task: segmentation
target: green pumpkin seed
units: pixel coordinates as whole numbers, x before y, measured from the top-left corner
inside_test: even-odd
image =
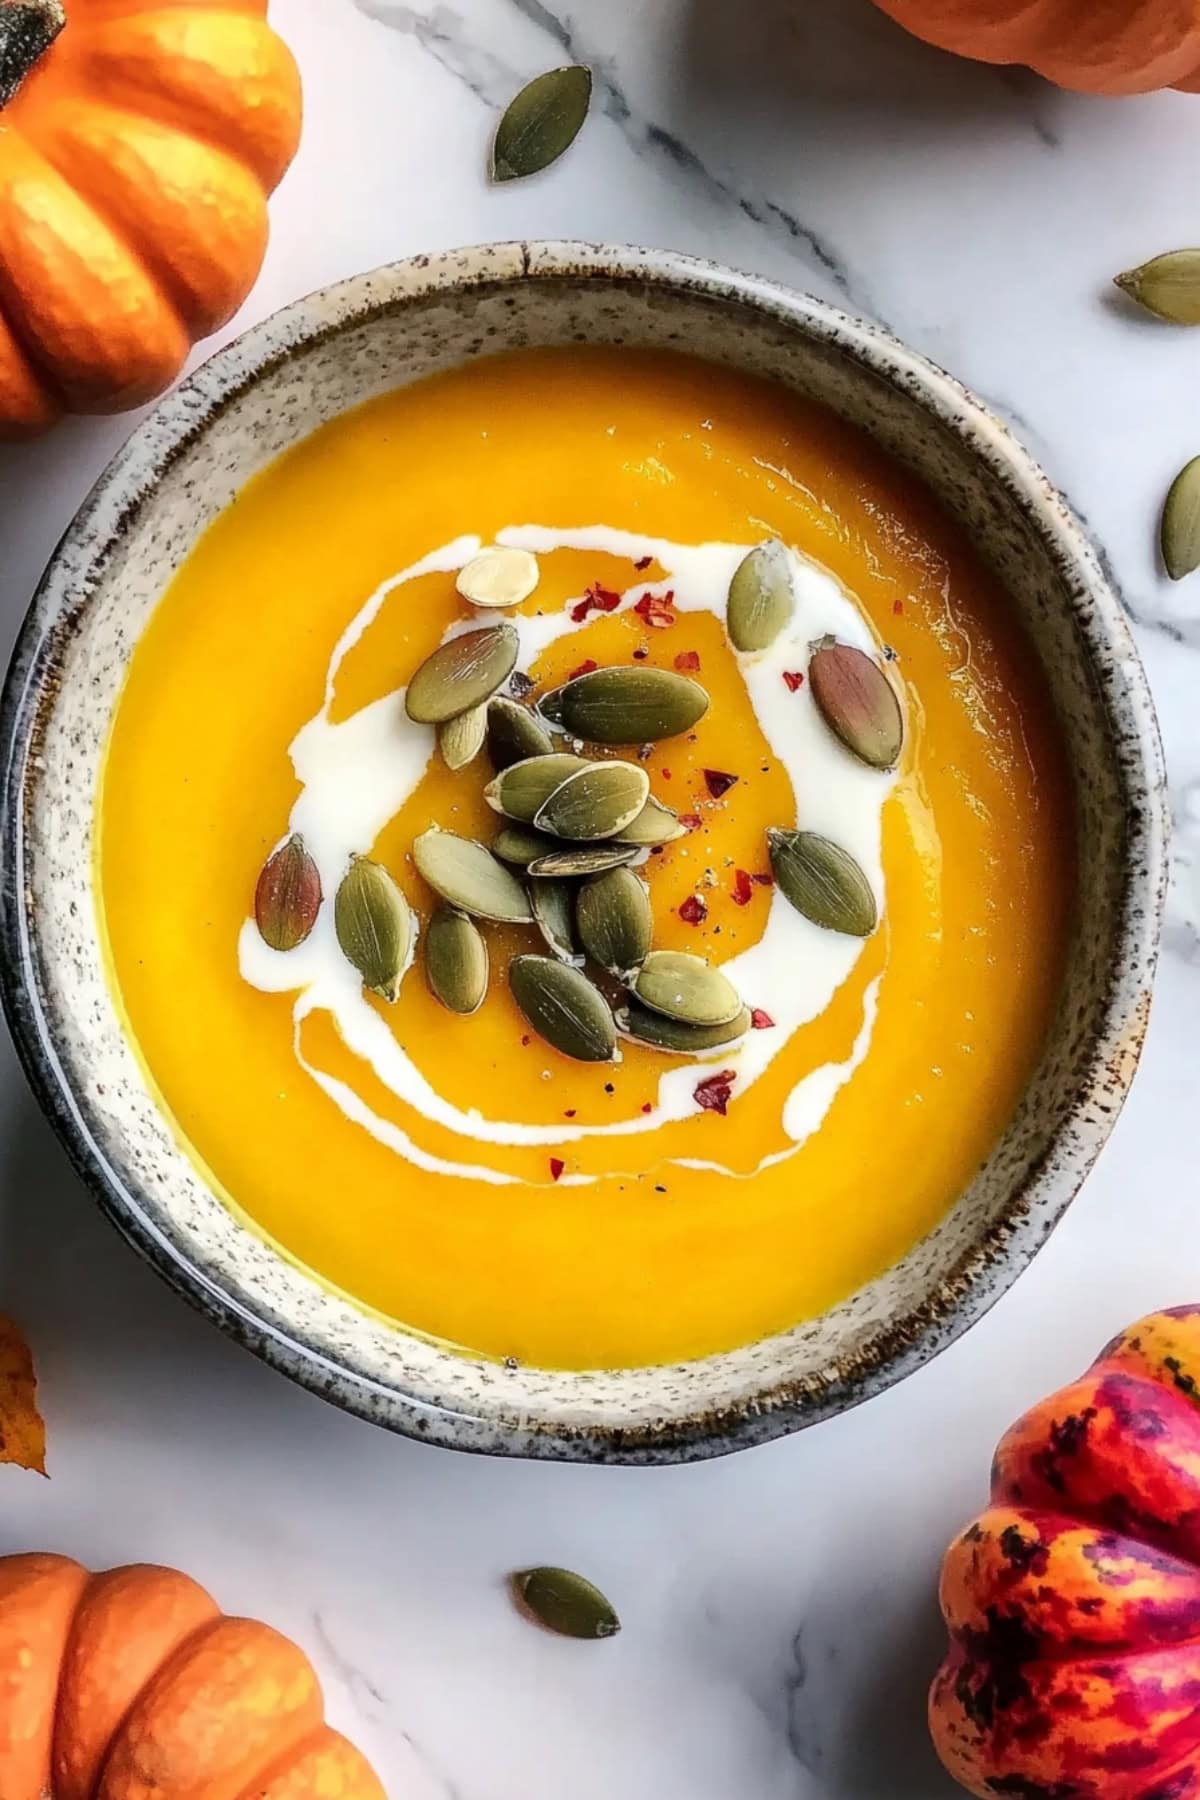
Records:
[[[552,852],[558,847],[555,840],[528,827],[512,824],[505,824],[492,841],[489,847],[494,855],[510,865],[524,868],[540,857]]]
[[[527,551],[512,548],[494,547],[482,551],[460,570],[455,583],[458,593],[472,605],[482,608],[506,608],[519,605],[534,592],[538,584],[539,570],[535,557]]]
[[[649,792],[649,776],[641,764],[610,760],[587,765],[570,776],[557,787],[539,810],[534,821],[537,828],[573,841],[593,842],[616,836],[641,813]]]
[[[391,1003],[397,999],[402,977],[407,967],[413,931],[411,910],[390,873],[363,856],[355,856],[336,893],[334,909],[335,935],[343,953],[362,978],[365,987]]]
[[[634,992],[643,1005],[670,1018],[698,1026],[726,1025],[738,1018],[744,1004],[727,977],[699,957],[686,952],[656,951],[647,955],[634,984]]]
[[[872,888],[856,859],[833,842],[813,832],[772,828],[767,831],[770,863],[780,891],[795,909],[818,926],[854,936],[867,937],[875,930],[878,920],[877,904]]]
[[[1161,529],[1161,546],[1164,563],[1170,578],[1179,581],[1200,567],[1200,456],[1187,464],[1173,482],[1164,506]]]
[[[580,889],[575,901],[575,922],[582,948],[598,965],[623,978],[630,977],[649,952],[652,938],[652,918],[649,894],[643,881],[626,867],[620,867],[588,880]]]
[[[580,1575],[561,1568],[541,1567],[513,1573],[509,1578],[510,1590],[517,1608],[535,1623],[556,1634],[578,1639],[599,1640],[614,1636],[620,1629],[620,1621],[611,1604],[599,1589]]]
[[[546,944],[561,961],[578,965],[583,961],[576,942],[573,893],[567,882],[561,879],[532,880],[529,887],[529,897],[534,919]]]
[[[634,1001],[615,1015],[618,1032],[632,1040],[666,1053],[698,1055],[723,1047],[742,1038],[751,1027],[751,1010],[743,1007],[733,1020],[722,1024],[706,1026],[692,1025],[651,1010]]]
[[[790,558],[784,544],[776,539],[768,539],[751,550],[739,565],[731,581],[727,607],[727,629],[734,647],[741,652],[754,652],[768,648],[793,617],[795,599]]]
[[[860,649],[828,639],[821,640],[810,657],[809,680],[815,702],[829,728],[855,757],[876,770],[890,770],[896,765],[903,743],[903,719],[896,691],[875,660]]]
[[[568,846],[548,852],[527,864],[525,873],[534,879],[565,878],[593,875],[632,863],[640,853],[639,847],[621,844],[614,840],[602,845]]]
[[[450,1010],[463,1016],[477,1011],[487,993],[489,961],[486,943],[474,922],[459,910],[443,905],[435,911],[425,933],[425,956],[427,980],[431,993]]]
[[[619,666],[599,669],[575,678],[541,703],[544,716],[559,717],[565,732],[581,740],[609,745],[636,744],[661,740],[689,731],[708,710],[709,696],[699,684],[677,673],[650,666]],[[547,700],[555,702],[551,713]]]
[[[440,725],[437,730],[439,749],[448,768],[456,772],[474,760],[483,746],[487,725],[487,708],[481,705]]]
[[[640,813],[618,834],[621,842],[642,847],[650,847],[668,843],[686,834],[686,827],[679,822],[678,814],[652,795],[647,799]]]
[[[570,776],[589,766],[584,758],[563,752],[531,756],[502,770],[484,789],[484,798],[493,809],[520,823],[531,824],[553,792]]]
[[[549,957],[524,954],[513,959],[509,973],[514,998],[528,1023],[553,1047],[574,1060],[589,1062],[612,1061],[615,1055],[616,1035],[611,1011],[606,1000],[579,969]]]
[[[462,633],[446,641],[421,664],[409,682],[405,698],[406,713],[415,722],[440,724],[482,704],[501,686],[515,667],[519,646],[517,630],[507,622]]]
[[[497,183],[522,178],[538,172],[555,162],[571,145],[585,121],[591,100],[592,72],[584,66],[572,65],[548,71],[527,83],[507,106],[497,128],[492,149],[492,177]]]
[[[322,901],[320,876],[315,861],[307,851],[300,834],[294,834],[269,857],[260,873],[256,887],[254,907],[256,923],[261,937],[274,950],[285,953],[297,947],[308,938],[316,921]]]
[[[509,869],[499,862],[484,845],[434,827],[416,837],[411,851],[417,868],[430,887],[452,905],[473,916],[498,922],[530,922],[531,914],[525,890]]]
[[[1137,303],[1168,322],[1185,325],[1200,325],[1200,248],[1186,248],[1157,256],[1146,263],[1115,278],[1115,284]]]
[[[530,709],[507,697],[495,696],[487,704],[487,748],[494,770],[501,771],[520,761],[554,752],[553,741]]]

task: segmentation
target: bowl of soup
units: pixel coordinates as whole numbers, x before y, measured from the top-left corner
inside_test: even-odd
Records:
[[[1080,523],[1002,423],[955,381],[874,326],[762,281],[668,253],[525,243],[400,262],[296,303],[215,356],[138,427],[72,523],[30,609],[4,695],[5,1000],[26,1070],[78,1167],[115,1223],[176,1287],[271,1363],[355,1413],[444,1446],[566,1459],[653,1462],[710,1456],[801,1427],[878,1392],[951,1341],[998,1297],[1044,1241],[1098,1154],[1131,1079],[1145,1028],[1164,881],[1163,771],[1152,706],[1116,593]]]

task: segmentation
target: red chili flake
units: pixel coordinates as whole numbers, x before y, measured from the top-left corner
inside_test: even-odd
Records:
[[[674,659],[674,666],[676,670],[683,672],[692,672],[699,671],[701,667],[701,660],[698,652],[691,650],[680,652]]]
[[[648,1102],[642,1104],[641,1111],[644,1114],[649,1114],[652,1110],[652,1103]]]
[[[720,1116],[725,1116],[737,1074],[735,1070],[722,1070],[699,1082],[692,1093],[701,1109],[715,1112]]]
[[[783,679],[790,692],[795,692],[802,686],[805,678],[803,673],[798,671],[783,671]]]
[[[552,1179],[557,1182],[563,1174],[565,1167],[564,1161],[556,1157],[549,1158],[549,1166]]]
[[[651,554],[646,554],[637,560],[634,565],[636,570],[642,571],[651,565],[654,559]]]
[[[648,591],[635,603],[634,610],[648,626],[661,629],[672,626],[676,623],[676,617],[672,607],[674,596],[673,590],[668,590],[661,597]]]
[[[664,767],[659,772],[663,780],[668,780],[672,779],[672,773],[670,769]]]
[[[526,1048],[532,1040],[530,1034],[524,1034],[521,1038],[521,1045]]]
[[[736,784],[739,779],[737,775],[721,771],[706,768],[702,772],[705,783],[710,796],[715,799],[719,799]]]
[[[751,874],[751,881],[756,885],[771,888],[774,884],[774,876],[769,872],[759,872]]]
[[[904,611],[904,604],[902,599],[896,599],[893,603],[892,610],[894,615],[902,615]]]
[[[763,1009],[756,1008],[751,1011],[751,1028],[757,1030],[775,1028],[775,1020]]]
[[[648,650],[644,647],[638,647],[632,653],[635,660],[644,660],[648,655]]]
[[[684,813],[679,815],[679,823],[689,832],[697,830],[702,826],[701,816],[697,813]]]
[[[593,612],[609,613],[617,609],[621,601],[621,595],[617,592],[605,588],[598,582],[593,584],[586,590],[585,597],[571,608],[570,616],[573,622],[581,623]]]
[[[739,868],[735,870],[732,894],[733,902],[740,906],[748,905],[753,896],[753,882],[751,876],[746,870]]]
[[[577,1108],[565,1109],[564,1116],[569,1119],[576,1117],[577,1112]]]
[[[680,917],[687,923],[693,925],[698,925],[704,922],[708,914],[707,902],[699,895],[693,893],[683,901],[678,909]]]
[[[578,677],[596,670],[599,666],[595,659],[587,658],[568,673],[567,680],[573,680]]]

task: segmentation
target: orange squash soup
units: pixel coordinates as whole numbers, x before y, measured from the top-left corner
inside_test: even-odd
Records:
[[[898,1259],[946,1213],[998,1139],[1038,1058],[1056,1002],[1073,899],[1073,808],[1062,749],[1038,668],[1000,590],[926,491],[859,434],[777,387],[677,355],[566,348],[501,355],[387,395],[332,421],[262,472],[199,540],[134,649],[101,783],[98,887],[114,986],[146,1073],[181,1140],[231,1206],[289,1257],[363,1305],[465,1352],[571,1369],[663,1363],[733,1348],[817,1314]]]

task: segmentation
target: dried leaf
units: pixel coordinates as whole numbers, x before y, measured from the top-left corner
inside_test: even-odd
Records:
[[[45,1427],[36,1403],[36,1378],[31,1354],[23,1335],[12,1320],[0,1314],[0,1463],[9,1463],[45,1475]]]
[[[548,71],[527,84],[510,103],[498,124],[493,146],[492,175],[496,183],[527,177],[551,165],[568,149],[584,123],[590,103],[592,84],[591,70],[577,64]]]

